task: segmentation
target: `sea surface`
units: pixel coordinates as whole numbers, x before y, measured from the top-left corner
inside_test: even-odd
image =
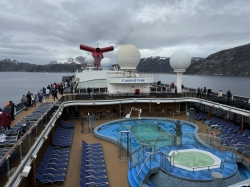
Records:
[[[183,75],[182,78],[182,82],[185,87],[194,88],[202,87],[202,88],[206,87],[207,89],[211,89],[215,92],[219,92],[221,89],[223,93],[225,93],[230,89],[232,95],[236,95],[250,97],[250,77],[246,77],[226,76],[208,76],[188,75]],[[169,84],[173,81],[176,85],[176,74],[154,74],[154,78],[155,82],[159,81],[159,79],[162,83]]]
[[[26,95],[29,90],[32,93],[36,93],[36,95],[38,91],[44,87],[46,87],[50,84],[56,82],[61,82],[63,76],[71,76],[75,73],[59,73],[31,72],[0,72],[0,108],[4,107],[5,106],[5,102],[9,101],[13,101],[15,103],[19,103],[21,100],[23,94],[25,94]]]
[[[23,94],[27,94],[28,91],[35,93],[37,93],[42,87],[46,87],[50,84],[56,82],[58,83],[62,81],[62,76],[71,76],[75,73],[42,73],[33,72],[35,73],[23,72],[0,72],[0,108],[4,106],[6,102],[11,100],[15,103],[19,103]],[[187,75],[183,75],[182,79],[184,86],[192,88],[205,87],[210,88],[217,93],[221,89],[225,94],[228,89],[230,89],[233,95],[239,95],[243,96],[250,97],[250,77],[243,77],[221,76],[207,76]],[[169,84],[172,82],[176,82],[176,74],[154,74],[154,79],[156,83],[159,79],[162,83]]]

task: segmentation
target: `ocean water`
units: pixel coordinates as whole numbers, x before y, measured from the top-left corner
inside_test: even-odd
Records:
[[[42,73],[35,72],[29,73],[31,72],[0,72],[0,108],[4,107],[5,106],[5,102],[9,101],[13,101],[15,103],[19,103],[21,100],[22,95],[25,94],[25,96],[29,90],[32,93],[37,93],[41,88],[46,87],[50,84],[56,82],[61,82],[63,76],[71,76],[75,73],[50,73],[40,72]]]
[[[232,95],[238,95],[243,96],[250,97],[250,77],[245,77],[225,76],[208,76],[188,75],[183,75],[182,78],[183,85],[187,87],[194,88],[202,87],[210,88],[215,92],[219,92],[221,89],[223,93],[225,93],[230,89]],[[176,85],[176,74],[154,74],[154,78],[155,82],[159,81],[159,79],[162,83],[169,84],[173,81]]]
[[[35,93],[37,93],[42,87],[46,87],[50,84],[56,82],[61,82],[63,76],[72,76],[74,73],[45,73],[43,72],[39,73],[35,72],[31,73],[27,72],[0,72],[0,107],[4,106],[6,101],[10,101],[11,100],[15,103],[19,103],[23,94],[27,94],[28,91]],[[238,95],[250,97],[250,77],[242,77],[220,76],[207,76],[187,75],[183,75],[183,82],[184,86],[192,88],[205,87],[210,88],[214,91],[222,90],[224,94],[228,89],[230,89],[233,95]],[[154,74],[154,79],[156,83],[159,79],[163,83],[169,84],[172,82],[176,82],[176,74]]]

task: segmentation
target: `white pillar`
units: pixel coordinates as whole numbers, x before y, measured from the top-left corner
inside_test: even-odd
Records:
[[[177,85],[176,83],[177,89],[177,93],[181,93],[182,91],[181,84],[182,86],[182,72],[178,72],[176,73],[177,75],[177,83],[176,81]]]

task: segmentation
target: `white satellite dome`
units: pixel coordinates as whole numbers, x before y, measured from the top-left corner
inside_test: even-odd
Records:
[[[188,67],[190,66],[191,62],[191,57],[189,53],[183,50],[179,50],[175,52],[171,55],[170,60],[170,65],[174,70],[174,72],[185,72]]]
[[[106,69],[107,70],[108,68],[109,70],[112,65],[112,61],[108,58],[104,57],[101,61],[100,64],[103,70],[104,69],[105,70]]]
[[[85,57],[85,60],[84,61],[89,65],[93,65],[95,60],[92,56],[88,55],[90,56]]]
[[[130,44],[126,44],[119,48],[119,51],[118,49],[116,57],[118,64],[119,64],[121,69],[131,69],[135,70],[140,61],[141,57],[140,52],[135,46]]]

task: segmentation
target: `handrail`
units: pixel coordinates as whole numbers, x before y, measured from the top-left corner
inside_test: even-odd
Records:
[[[144,161],[142,166],[137,175],[137,178],[139,176],[143,168],[148,160],[151,156],[151,152],[146,159]],[[154,153],[153,152],[153,154],[154,154]]]
[[[53,104],[38,120],[33,124],[35,125],[31,125],[33,126],[21,137],[20,138],[11,148],[0,160],[0,163],[4,162],[5,158],[6,160],[9,154],[10,155],[19,145],[26,137],[26,136],[30,134],[31,132],[38,124],[43,118],[47,113],[46,112],[50,110],[53,106],[54,107],[55,104]]]
[[[144,145],[143,145],[139,147],[138,148],[131,152],[131,155],[138,151],[139,149],[143,148]]]

